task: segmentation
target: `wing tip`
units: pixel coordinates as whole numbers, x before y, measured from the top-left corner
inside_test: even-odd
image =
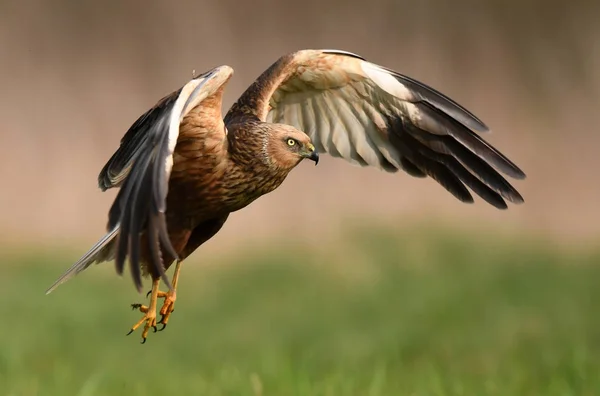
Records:
[[[517,180],[525,180],[527,177],[525,173],[519,168],[515,165],[515,169],[513,170],[513,174],[510,176]]]
[[[499,152],[497,152],[501,155],[497,159],[492,162],[488,161],[490,160],[485,161],[492,165],[496,168],[496,169],[515,180],[522,180],[526,179],[526,175],[523,170],[522,170],[515,164]]]
[[[493,205],[496,209],[501,210],[508,210],[508,206],[504,200],[502,200],[502,204],[495,204]]]
[[[504,198],[508,199],[511,203],[512,203],[516,205],[520,205],[525,203],[525,201],[523,197],[519,192],[515,190],[515,192],[509,196]]]
[[[487,133],[491,132],[491,130],[488,125],[483,122],[483,121],[473,114],[469,112],[470,118],[474,125],[470,126],[476,131],[482,133]]]
[[[410,90],[414,96],[414,100],[420,100],[430,104],[447,114],[465,126],[475,131],[482,133],[490,132],[489,126],[478,117],[465,107],[445,94],[425,83],[409,76],[402,74],[391,69],[380,65],[374,65],[392,75],[396,80]]]

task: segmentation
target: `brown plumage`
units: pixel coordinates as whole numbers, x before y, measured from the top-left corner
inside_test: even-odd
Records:
[[[123,138],[120,146],[101,171],[98,179],[101,190],[119,187],[119,192],[109,212],[108,234],[51,286],[47,293],[94,263],[115,259],[117,273],[122,274],[127,258],[136,289],[142,291],[142,276],[148,274],[154,279],[150,307],[140,306],[145,315],[131,330],[145,323],[143,339],[156,323],[156,298],[165,297],[161,321],[165,326],[172,311],[180,262],[219,231],[231,213],[243,208],[261,196],[275,190],[303,159],[318,161],[318,152],[327,153],[359,166],[373,166],[388,172],[402,170],[415,177],[431,177],[462,202],[472,202],[471,190],[493,206],[504,210],[507,202],[522,203],[522,197],[499,172],[520,180],[526,176],[519,168],[477,134],[488,130],[486,125],[462,106],[424,84],[386,68],[366,61],[358,55],[336,50],[303,50],[281,57],[246,90],[223,118],[221,111],[223,91],[233,72],[229,66],[218,67],[191,80],[180,89],[163,98],[132,125]],[[174,261],[177,265],[172,284],[165,273]],[[167,293],[157,291],[160,277],[169,288]]]

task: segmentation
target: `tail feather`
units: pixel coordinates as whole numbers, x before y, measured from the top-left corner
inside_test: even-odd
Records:
[[[93,264],[108,261],[114,258],[115,252],[115,247],[114,242],[119,230],[119,225],[117,224],[111,231],[104,236],[84,255],[74,264],[49,287],[46,292],[46,295],[50,293],[60,285],[64,283],[86,269]]]

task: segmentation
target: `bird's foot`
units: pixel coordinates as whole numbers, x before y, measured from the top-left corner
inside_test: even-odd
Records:
[[[174,312],[174,306],[176,299],[176,291],[172,290],[167,292],[157,291],[156,296],[157,300],[159,298],[165,299],[159,312],[161,316],[161,320],[157,322],[155,320],[155,326],[160,323],[162,326],[158,331],[163,331],[166,327],[171,314]],[[136,308],[143,312],[147,312],[148,308],[145,306],[140,304],[131,304],[134,309]],[[152,290],[147,293],[147,297],[151,295]]]
[[[146,343],[146,339],[150,329],[152,328],[155,333],[157,330],[157,326],[156,314],[157,302],[158,294],[160,293],[158,289],[159,285],[159,279],[154,279],[152,289],[150,293],[151,295],[149,305],[150,306],[146,306],[141,304],[131,304],[132,309],[136,310],[136,309],[144,313],[144,315],[140,321],[139,321],[132,327],[127,335],[131,334],[139,327],[144,324],[142,335],[142,344]]]
[[[127,335],[131,334],[139,327],[144,323],[144,327],[142,333],[142,344],[146,343],[147,336],[151,327],[155,333],[157,330],[156,309],[152,310],[148,307],[144,305],[140,304],[131,304],[132,309],[136,310],[137,309],[145,314],[144,315],[141,320],[134,324]]]
[[[162,324],[162,328],[158,331],[163,331],[166,327],[171,314],[174,312],[174,306],[176,299],[176,292],[177,291],[173,290],[168,292],[158,292],[158,298],[164,298],[164,302],[159,312],[161,316],[161,320],[157,323]]]

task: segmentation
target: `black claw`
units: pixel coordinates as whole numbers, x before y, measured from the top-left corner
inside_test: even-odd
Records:
[[[162,328],[158,330],[161,331],[162,331],[166,328],[167,324],[165,323],[160,323],[162,324]]]
[[[153,332],[156,333],[157,331],[157,326],[152,326],[153,328]]]
[[[146,338],[143,338],[142,342],[141,343],[141,344],[145,344],[146,340]]]
[[[127,336],[133,333],[134,330],[132,329],[125,335]]]
[[[146,295],[146,297],[147,299],[149,295],[150,295],[152,291],[151,289]]]
[[[134,303],[136,304],[131,304],[132,310],[139,309],[142,305],[143,304]]]

